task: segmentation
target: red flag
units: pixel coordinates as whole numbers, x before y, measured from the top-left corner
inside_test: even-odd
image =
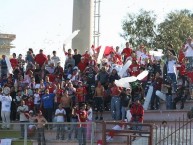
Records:
[[[115,56],[118,60],[118,64],[120,65],[124,64],[122,62],[122,59],[120,55],[116,54],[115,55]]]
[[[105,49],[104,55],[106,55],[106,56],[110,54],[111,52],[115,52],[115,51],[112,46],[106,46]]]
[[[101,46],[96,47],[94,50],[96,53],[100,53],[99,52],[101,48]]]

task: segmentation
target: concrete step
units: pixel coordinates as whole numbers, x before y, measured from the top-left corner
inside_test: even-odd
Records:
[[[184,115],[184,119],[187,120],[187,114],[188,110],[148,110],[146,111],[145,111],[144,115],[144,119],[145,123],[147,121],[165,121],[163,120],[170,122],[168,121],[172,121],[179,120],[180,117],[182,121]]]
[[[190,110],[193,106],[193,100],[186,100],[184,104],[184,106],[183,110]],[[166,102],[161,100],[160,103],[160,109],[162,110],[166,110]],[[180,109],[181,105],[181,102],[179,102],[176,104],[176,108],[177,110]]]
[[[71,141],[72,142],[64,141],[48,141],[47,140],[46,145],[65,145],[63,144],[68,145],[77,145],[78,143],[79,142],[75,142]],[[117,142],[113,140],[111,141],[106,143],[106,145],[127,145],[127,143],[125,142]],[[33,141],[33,145],[38,145],[37,141]],[[90,142],[87,142],[87,145],[92,145]],[[98,145],[97,144],[97,142],[94,142],[93,145]],[[134,145],[140,145],[138,144],[131,144]]]
[[[146,110],[144,113],[144,122],[153,121],[164,121],[164,120],[168,121],[172,121],[179,120],[180,116],[182,119],[184,114],[184,119],[187,119],[187,112],[190,110]],[[111,116],[111,112],[109,110],[108,112],[104,112],[104,120],[112,120]]]

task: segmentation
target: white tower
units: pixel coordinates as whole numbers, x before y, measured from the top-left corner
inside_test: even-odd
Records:
[[[94,1],[92,0],[73,0],[73,24],[72,31],[79,30],[80,30],[79,34],[72,40],[72,49],[78,49],[80,53],[84,53],[86,49],[90,48],[93,43],[93,36],[94,14],[93,8],[94,6]]]

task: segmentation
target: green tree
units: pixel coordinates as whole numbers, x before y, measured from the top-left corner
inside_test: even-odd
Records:
[[[153,47],[154,43],[154,38],[157,37],[156,32],[156,27],[155,23],[156,19],[156,15],[151,11],[140,10],[139,14],[128,14],[126,18],[126,19],[123,20],[122,24],[123,34],[121,34],[121,38],[122,37],[130,43],[133,47],[137,47],[141,44],[143,44],[147,47],[149,48]]]
[[[165,48],[169,42],[170,43],[173,44],[175,50],[177,51],[183,44],[189,36],[193,36],[193,13],[190,12],[192,11],[187,10],[175,11],[171,12],[168,14],[163,22],[159,24],[156,24],[156,16],[153,11],[148,11],[140,10],[139,14],[128,14],[128,15],[125,20],[124,19],[122,24],[123,34],[120,35],[125,39],[125,40],[130,42],[134,48],[135,47],[136,47],[140,45],[140,44],[144,44],[147,48]]]
[[[154,39],[157,41],[157,47],[164,48],[169,43],[173,44],[175,50],[177,50],[182,46],[184,42],[186,42],[187,37],[193,35],[193,17],[192,13],[188,10],[180,10],[182,11],[177,11],[171,12],[169,13],[164,21],[158,25],[158,30],[157,30],[159,38],[158,37]]]

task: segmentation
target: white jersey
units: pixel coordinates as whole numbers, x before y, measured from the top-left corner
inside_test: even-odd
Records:
[[[9,111],[11,111],[11,107],[12,97],[10,96],[6,96],[2,95],[1,97],[0,95],[0,101],[2,102],[1,111],[11,112]]]
[[[56,115],[56,122],[64,122],[65,121],[65,118],[64,117],[66,115],[66,111],[64,109],[56,109],[55,114]],[[63,115],[59,115],[59,114],[63,114]],[[59,116],[58,115],[59,115]]]
[[[41,99],[39,94],[35,93],[34,96],[34,104],[40,104],[40,99]]]
[[[20,106],[17,108],[17,112],[21,113],[20,114],[20,121],[28,121],[28,119],[25,114],[25,113],[29,111],[28,106],[26,105],[22,105],[24,106]]]
[[[191,46],[188,44],[185,45],[185,48],[187,48],[186,52],[185,52],[185,57],[193,57],[193,48],[192,48],[193,47],[193,43],[191,43]],[[191,46],[192,46],[192,47]]]
[[[92,121],[93,111],[91,107],[87,112],[88,116],[87,119],[90,121]]]

